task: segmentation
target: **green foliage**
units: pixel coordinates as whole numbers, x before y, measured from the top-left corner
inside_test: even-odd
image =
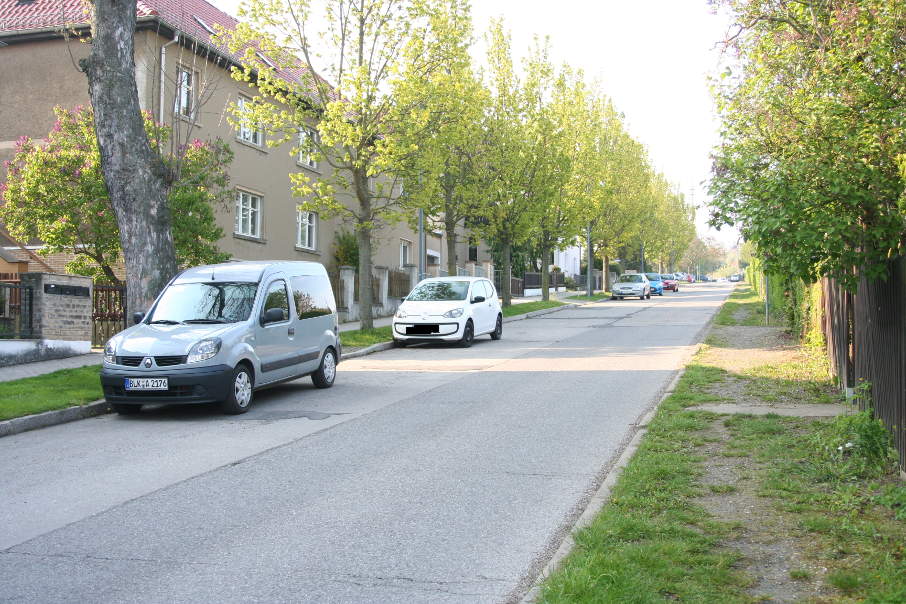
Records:
[[[832,423],[817,431],[811,437],[811,441],[817,455],[813,462],[816,468],[830,480],[847,481],[877,477],[888,473],[895,463],[896,458],[892,451],[890,433],[880,419],[873,418],[870,411],[863,411],[850,415],[838,416]]]
[[[0,218],[14,237],[26,241],[37,237],[44,242],[43,253],[72,252],[76,258],[66,266],[71,272],[113,282],[118,281],[113,269],[121,257],[118,226],[102,175],[99,149],[94,131],[93,113],[90,107],[78,107],[71,112],[56,106],[57,123],[42,144],[23,137],[17,142],[16,155],[8,165],[8,180],[0,191],[3,203],[0,207]],[[214,206],[224,204],[231,195],[226,169],[232,159],[232,151],[220,140],[207,143],[195,140],[178,154],[163,159],[170,173],[179,175],[169,188],[168,199],[172,214],[179,219],[173,220],[173,236],[179,263],[184,266],[223,261],[229,257],[217,250],[216,242],[224,233],[215,223]],[[153,146],[160,148],[167,140],[169,132],[145,114],[145,126]]]
[[[383,327],[344,331],[340,333],[341,344],[345,348],[358,348],[370,346],[379,343],[392,341],[393,336],[390,325]]]
[[[766,2],[759,0],[718,0],[736,21],[740,31],[729,42],[731,53],[739,58],[735,71],[728,68],[717,87],[717,99],[723,125],[723,141],[716,153],[711,184],[714,225],[740,223],[745,237],[753,243],[769,273],[787,275],[810,282],[823,275],[833,275],[851,290],[855,287],[858,271],[871,278],[884,277],[888,258],[902,254],[906,220],[903,173],[906,132],[902,126],[906,91],[902,85],[903,31],[906,26],[906,11],[900,0],[829,0],[825,2]]]
[[[334,242],[334,253],[333,257],[336,269],[342,266],[347,266],[358,267],[359,251],[357,237],[352,233],[345,230],[339,230],[335,233]]]
[[[881,494],[875,496],[873,500],[877,503],[893,509],[897,520],[906,520],[906,485],[897,484],[887,486]]]

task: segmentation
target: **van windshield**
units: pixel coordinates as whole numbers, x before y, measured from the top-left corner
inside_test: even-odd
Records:
[[[207,283],[188,283],[171,285],[165,291],[148,319],[149,323],[171,324],[184,323],[230,323],[248,320],[255,299],[258,283],[248,282],[209,282]]]

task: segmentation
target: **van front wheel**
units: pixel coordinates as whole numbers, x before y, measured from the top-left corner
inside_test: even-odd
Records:
[[[318,388],[328,388],[332,386],[334,382],[336,374],[336,354],[332,348],[328,348],[322,357],[318,370],[312,374],[312,382]]]
[[[245,413],[249,408],[251,404],[253,396],[253,378],[250,370],[247,365],[241,363],[233,370],[231,385],[227,399],[221,403],[220,407],[224,413],[234,415]]]

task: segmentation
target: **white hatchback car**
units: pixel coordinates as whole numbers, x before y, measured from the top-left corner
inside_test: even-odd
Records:
[[[394,341],[399,347],[414,342],[437,341],[457,341],[464,347],[470,347],[475,336],[489,334],[494,341],[502,338],[502,312],[495,287],[488,279],[475,277],[443,277],[425,279],[418,284],[403,301],[393,319],[392,328]]]

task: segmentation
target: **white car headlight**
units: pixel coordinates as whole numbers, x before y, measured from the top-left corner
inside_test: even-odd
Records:
[[[186,363],[193,363],[203,361],[214,357],[219,351],[221,347],[221,340],[218,338],[210,338],[198,342],[190,349]]]
[[[401,318],[399,319],[405,318],[407,317],[407,313],[401,308],[399,308],[396,313],[395,316],[397,318]]]
[[[448,311],[441,316],[448,318],[458,318],[462,316],[464,311],[463,308],[456,308]]]
[[[104,362],[110,364],[115,364],[116,347],[112,340],[107,340],[109,341],[105,344],[104,353]]]

